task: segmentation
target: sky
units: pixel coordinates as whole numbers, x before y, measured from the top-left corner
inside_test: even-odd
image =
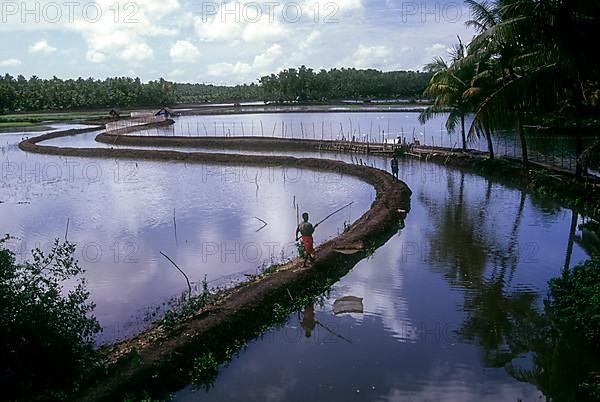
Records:
[[[62,78],[124,76],[140,77],[144,81],[164,78],[172,81],[229,84],[256,82],[260,76],[303,65],[316,69],[341,67],[374,68],[384,70],[419,70],[435,56],[447,56],[448,48],[457,41],[457,34],[466,43],[474,33],[463,24],[469,17],[469,10],[461,1],[339,0],[335,1],[321,0],[269,1],[236,0],[223,2],[192,0],[100,0],[90,1],[60,0],[18,1],[0,0],[0,36],[3,40],[0,50],[0,73],[48,78],[55,76]]]

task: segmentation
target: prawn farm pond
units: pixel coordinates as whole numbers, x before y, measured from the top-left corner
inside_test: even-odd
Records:
[[[536,401],[548,398],[543,386],[523,379],[523,372],[543,373],[541,342],[533,340],[542,331],[534,325],[544,307],[549,280],[560,275],[564,266],[571,267],[589,258],[592,252],[582,240],[582,227],[589,219],[548,199],[467,171],[415,159],[399,159],[399,179],[412,190],[409,213],[398,225],[398,232],[354,266],[352,270],[307,304],[238,349],[229,362],[218,362],[218,372],[210,381],[171,390],[172,400],[304,401],[309,399],[335,401],[410,401],[414,400],[475,401]],[[307,211],[315,223],[342,206],[352,204],[318,226],[315,235],[316,246],[336,237],[370,209],[377,196],[373,186],[357,178],[336,172],[275,166],[253,167],[162,161],[70,157],[27,153],[17,147],[26,133],[1,135],[0,229],[12,236],[8,244],[20,261],[29,259],[33,248],[48,248],[56,238],[77,243],[76,257],[86,270],[87,286],[96,305],[94,312],[103,328],[96,341],[99,346],[127,339],[149,328],[187,288],[185,278],[161,253],[169,256],[187,275],[196,291],[203,286],[229,288],[277,264],[282,264],[299,256],[294,235],[300,213]],[[180,151],[264,155],[283,154],[301,158],[335,159],[356,164],[354,155],[317,152],[176,148]],[[40,145],[79,148],[140,148],[94,142],[99,131],[43,141]],[[186,116],[173,127],[134,135],[171,135],[190,128],[190,134],[203,135],[203,117]],[[387,156],[360,155],[360,163],[388,171],[391,162]],[[350,124],[359,114],[331,113],[317,117]],[[405,119],[416,125],[417,114],[386,113],[398,128]],[[303,114],[268,116],[270,131],[278,120],[303,118]],[[228,122],[250,119],[256,136],[258,116],[221,117]],[[220,136],[228,132],[210,116],[210,126]],[[313,120],[303,120],[302,130],[313,133]]]

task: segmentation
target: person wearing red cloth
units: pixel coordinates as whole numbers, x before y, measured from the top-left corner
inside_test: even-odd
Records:
[[[302,215],[303,221],[298,226],[296,230],[296,240],[298,240],[298,233],[300,233],[305,252],[305,256],[303,266],[304,268],[308,259],[312,260],[311,262],[315,260],[314,255],[314,244],[312,236],[318,224],[313,226],[309,221],[309,215],[306,211]]]

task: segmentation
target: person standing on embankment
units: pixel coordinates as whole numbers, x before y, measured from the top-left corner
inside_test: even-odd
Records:
[[[305,252],[303,267],[305,267],[308,259],[310,258],[311,262],[315,261],[314,254],[314,244],[312,236],[318,224],[313,226],[309,221],[309,214],[305,211],[302,215],[303,221],[298,226],[296,230],[296,240],[298,240],[298,234],[300,232]]]

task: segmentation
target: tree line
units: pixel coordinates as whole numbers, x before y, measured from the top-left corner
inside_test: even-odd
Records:
[[[495,131],[501,128],[514,127],[519,135],[523,164],[528,165],[528,148],[523,126],[534,121],[540,116],[553,116],[554,121],[573,119],[577,157],[583,152],[583,122],[585,117],[598,114],[600,103],[600,66],[597,53],[589,46],[600,25],[600,3],[569,0],[543,1],[535,0],[466,0],[473,18],[466,23],[477,33],[466,46],[460,39],[450,53],[449,59],[435,58],[425,69],[434,74],[424,93],[435,101],[419,116],[423,122],[436,115],[448,113],[446,126],[451,132],[460,127],[463,149],[469,139],[482,136],[486,138],[490,157],[494,157],[492,138]],[[579,157],[576,174],[581,175],[584,168]],[[469,127],[465,127],[466,115],[473,115],[473,120]]]
[[[371,69],[364,69],[346,68],[315,71],[302,65],[299,69],[292,68],[286,69],[276,74],[261,77],[259,80],[266,98],[280,101],[299,100],[324,100],[350,98],[384,98],[393,99],[420,98],[432,74],[427,72],[409,71],[395,71],[387,72]]]
[[[175,94],[175,85],[163,79],[142,83],[139,78],[133,78],[121,77],[102,80],[89,79],[65,80],[54,77],[50,79],[41,79],[36,76],[27,79],[21,75],[15,78],[7,74],[0,77],[0,112],[76,109],[82,109],[143,106],[152,106],[174,103],[176,99]]]
[[[221,85],[176,83],[161,79],[144,83],[138,78],[120,77],[108,78],[104,80],[78,78],[63,80],[56,77],[44,79],[34,76],[28,79],[21,75],[14,77],[8,74],[0,77],[0,112],[103,108],[122,107],[141,107],[185,103],[251,100],[282,101],[298,100],[303,101],[322,101],[344,98],[419,98],[432,74],[409,71],[384,72],[375,70],[341,69],[321,70],[316,73],[313,69],[303,66],[297,69],[292,68],[260,78],[257,83],[228,86]]]

